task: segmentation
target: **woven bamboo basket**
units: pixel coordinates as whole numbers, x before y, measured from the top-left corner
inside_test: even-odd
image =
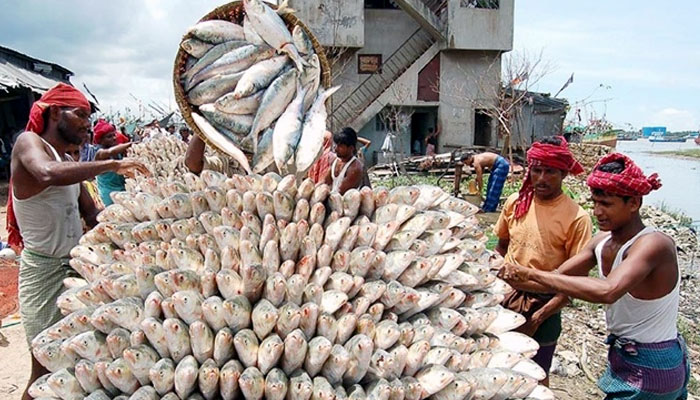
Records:
[[[192,118],[192,112],[197,111],[197,107],[190,104],[187,100],[185,91],[181,81],[181,74],[185,72],[185,65],[189,56],[182,48],[179,48],[175,58],[173,74],[173,83],[176,102],[187,125],[209,146],[223,152],[223,150],[212,144],[194,122]],[[331,69],[325,51],[313,33],[306,25],[293,14],[285,14],[280,16],[284,20],[291,32],[294,26],[298,25],[305,31],[311,40],[315,51],[319,58],[321,69],[321,85],[326,88],[330,87],[331,83]],[[232,22],[242,25],[245,14],[243,5],[243,1],[234,1],[216,8],[207,14],[197,22],[220,19]],[[249,159],[253,158],[251,153],[246,153]],[[276,6],[270,5],[273,9]],[[186,35],[183,40],[188,38]]]

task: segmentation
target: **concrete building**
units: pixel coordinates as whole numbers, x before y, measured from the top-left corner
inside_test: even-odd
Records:
[[[387,118],[381,118],[382,110],[405,110],[406,122],[399,125],[399,140],[394,142],[395,151],[410,155],[412,142],[422,143],[429,130],[440,126],[437,151],[449,151],[456,148],[478,144],[497,146],[496,126],[481,108],[494,104],[496,91],[491,88],[500,86],[501,54],[512,50],[513,36],[514,0],[290,0],[291,6],[316,35],[322,45],[328,47],[333,71],[333,84],[343,86],[332,98],[331,129],[350,126],[373,143],[366,157],[371,164],[381,158],[381,147],[387,132]]]

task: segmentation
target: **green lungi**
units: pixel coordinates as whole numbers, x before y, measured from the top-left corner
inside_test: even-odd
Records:
[[[19,274],[19,297],[20,313],[28,344],[42,331],[63,318],[62,314],[56,304],[57,299],[64,290],[63,279],[77,275],[68,263],[70,258],[56,258],[43,255],[24,249],[21,254]]]

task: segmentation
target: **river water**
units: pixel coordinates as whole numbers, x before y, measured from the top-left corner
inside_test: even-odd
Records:
[[[646,175],[655,172],[659,174],[663,185],[661,189],[654,191],[645,197],[645,203],[652,205],[659,205],[664,204],[671,210],[681,211],[692,218],[695,226],[700,226],[700,159],[686,159],[657,154],[658,152],[700,148],[691,140],[681,143],[652,143],[645,139],[640,139],[636,141],[617,141],[617,150],[631,157],[643,170]]]

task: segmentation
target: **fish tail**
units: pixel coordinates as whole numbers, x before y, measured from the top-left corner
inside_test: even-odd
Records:
[[[295,64],[297,69],[301,72],[303,72],[304,67],[311,65],[303,58],[302,58],[296,47],[293,43],[285,43],[280,50],[288,55],[292,60]]]
[[[277,12],[280,15],[288,14],[292,14],[296,12],[297,11],[291,8],[290,8],[288,4],[288,0],[283,0],[281,4],[278,5]]]

